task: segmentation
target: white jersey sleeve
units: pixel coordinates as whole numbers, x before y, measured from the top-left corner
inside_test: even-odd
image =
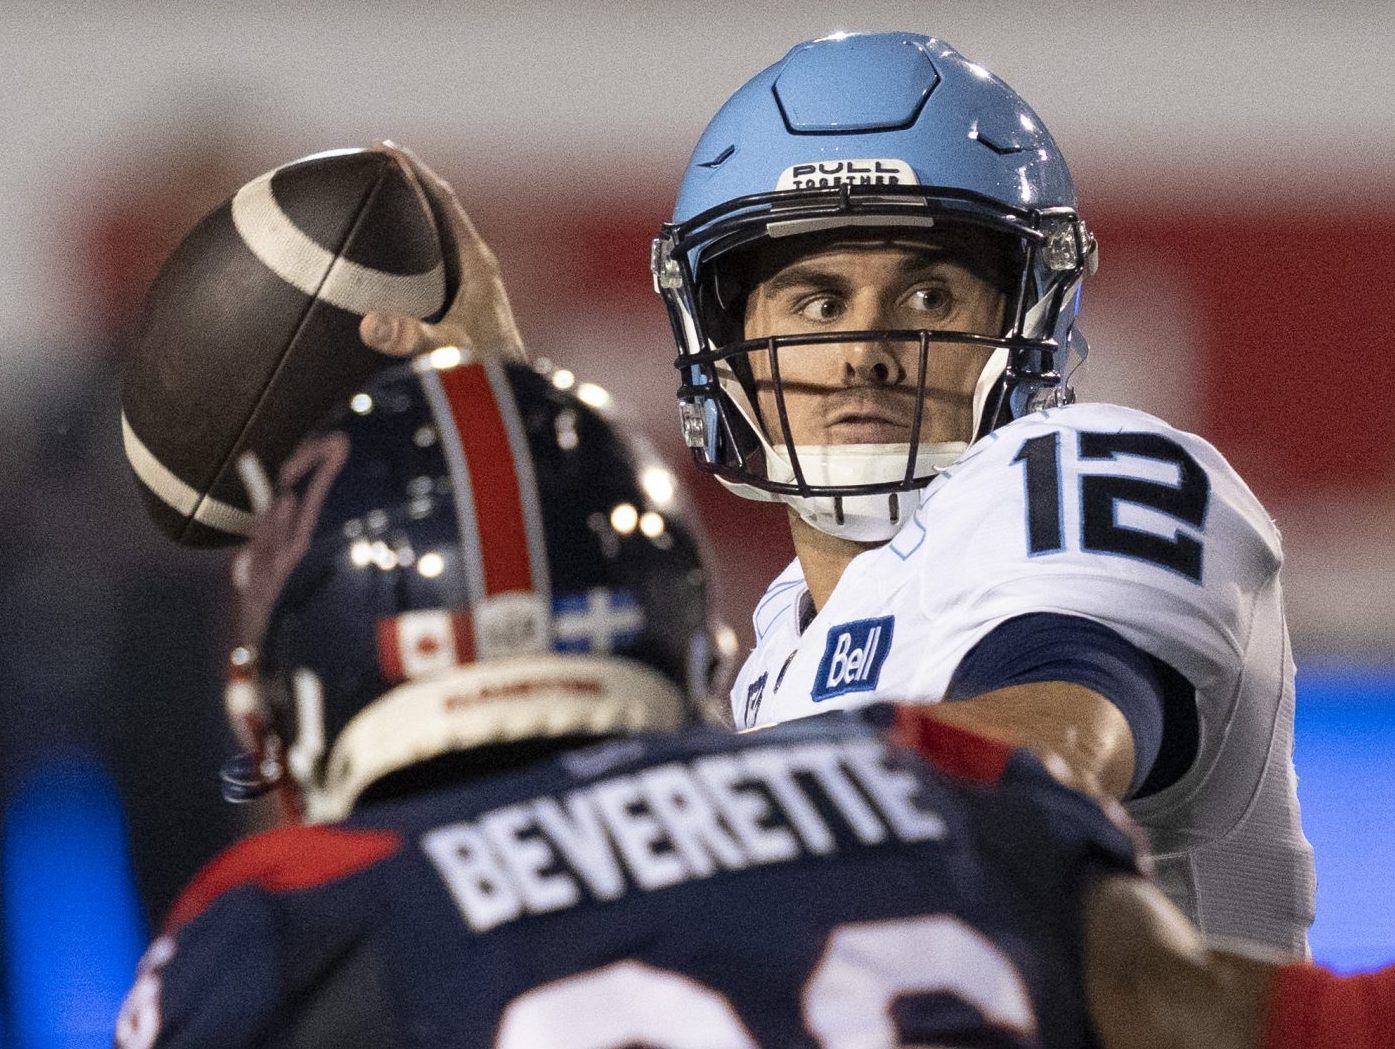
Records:
[[[1203,440],[1134,410],[1112,405],[1080,404],[1026,416],[986,437],[928,487],[914,515],[890,543],[854,558],[817,616],[801,624],[802,577],[792,565],[768,591],[757,618],[757,643],[732,696],[737,726],[762,724],[880,700],[940,701],[964,656],[997,625],[1023,614],[1053,612],[1097,620],[1184,676],[1195,690],[1200,735],[1196,757],[1176,783],[1128,807],[1151,837],[1160,882],[1204,930],[1301,949],[1312,908],[1312,856],[1300,829],[1291,759],[1293,676],[1278,580],[1282,556],[1278,531],[1262,506],[1217,450]]]
[[[1098,620],[1171,666],[1203,692],[1232,677],[1247,645],[1256,598],[1276,575],[1282,560],[1278,531],[1254,496],[1211,444],[1142,413],[1117,406],[1089,404],[1040,413],[995,432],[930,489],[913,522],[890,545],[905,552],[920,617],[941,625],[940,639],[955,666],[976,642],[1005,620],[1030,612],[1056,612]]]

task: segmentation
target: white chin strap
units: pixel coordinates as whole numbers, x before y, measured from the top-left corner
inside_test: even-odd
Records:
[[[738,495],[762,501],[781,501],[792,507],[804,521],[825,533],[864,543],[884,542],[893,537],[906,518],[915,510],[920,494],[918,490],[841,497],[780,494],[721,478],[723,484]],[[810,486],[823,487],[895,482],[904,479],[911,445],[904,444],[796,445],[795,449],[804,478]],[[921,445],[916,455],[915,477],[930,477],[952,464],[969,447],[965,441]],[[787,451],[766,445],[769,479],[778,483],[793,483],[796,479]]]
[[[841,497],[785,495],[720,477],[721,482],[735,494],[758,501],[780,501],[792,507],[806,523],[828,534],[863,543],[878,543],[890,540],[914,511],[921,495],[918,490]],[[911,449],[909,443],[889,444],[800,445],[794,446],[805,482],[812,487],[824,487],[881,484],[904,480]],[[766,438],[741,383],[723,364],[717,368],[723,389],[747,421],[764,450],[768,480],[785,485],[797,481],[787,450],[771,444]],[[968,449],[970,441],[923,443],[916,451],[913,477],[927,480],[953,464]],[[978,433],[988,395],[1007,367],[1008,349],[1000,347],[991,354],[976,384],[973,401],[971,433]]]

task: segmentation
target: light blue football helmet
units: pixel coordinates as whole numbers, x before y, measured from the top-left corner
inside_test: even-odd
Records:
[[[679,350],[679,402],[684,437],[697,463],[744,497],[787,502],[820,530],[869,543],[889,539],[915,505],[916,492],[980,437],[1020,415],[1073,400],[1069,376],[1086,355],[1086,343],[1076,328],[1082,280],[1098,264],[1095,241],[1079,218],[1069,167],[1040,119],[1010,87],[939,40],[909,33],[839,34],[799,45],[736,92],[707,126],[688,164],[673,217],[652,245],[653,280],[668,309]],[[929,231],[972,230],[1005,246],[1012,270],[1005,329],[995,335],[933,330],[834,332],[746,339],[731,289],[733,261],[792,238],[855,227],[850,235],[935,236]],[[921,385],[908,442],[894,445],[810,446],[795,444],[779,382],[781,357],[817,345],[870,341],[896,342],[912,362],[906,379]],[[973,399],[973,430],[961,441],[920,444],[928,353],[942,343],[979,344],[988,356]],[[753,391],[751,359],[760,355],[780,410],[762,414]]]

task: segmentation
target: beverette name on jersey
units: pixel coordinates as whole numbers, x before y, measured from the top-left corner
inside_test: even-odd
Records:
[[[563,910],[587,900],[611,901],[629,892],[660,890],[722,872],[791,861],[894,840],[913,842],[939,840],[949,833],[943,817],[925,807],[919,778],[894,759],[880,740],[860,740],[757,747],[662,764],[630,774],[613,775],[574,790],[500,807],[470,820],[438,827],[424,835],[421,844],[440,874],[470,928],[482,933],[523,916]]]

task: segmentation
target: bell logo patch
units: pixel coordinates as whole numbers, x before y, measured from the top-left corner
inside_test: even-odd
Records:
[[[825,651],[819,665],[811,695],[815,703],[853,692],[874,690],[892,642],[894,615],[855,621],[834,627],[829,631]]]

